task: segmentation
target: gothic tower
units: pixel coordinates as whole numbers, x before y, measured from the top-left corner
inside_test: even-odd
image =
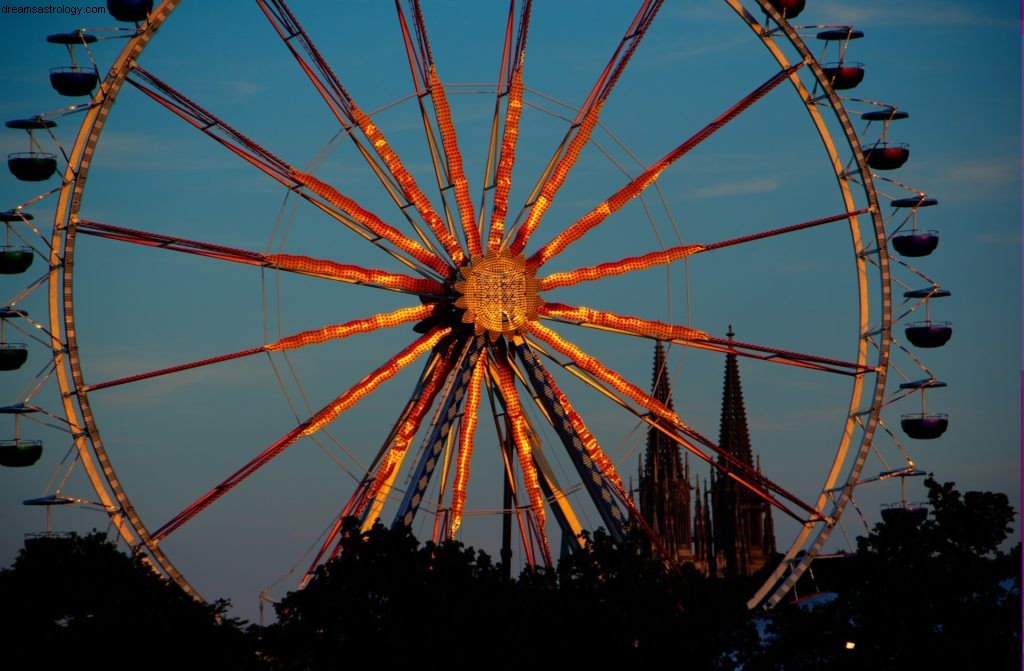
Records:
[[[715,559],[712,569],[715,573],[725,576],[751,575],[763,567],[775,553],[775,540],[770,505],[763,499],[733,479],[713,470],[710,491],[713,530],[712,537]],[[718,447],[749,466],[754,466],[736,354],[726,354],[726,363]],[[719,465],[723,470],[728,468],[724,458],[719,455]],[[731,342],[734,335],[730,324],[728,335]]]
[[[647,444],[639,474],[639,507],[644,520],[658,538],[662,546],[676,563],[695,562],[691,511],[692,491],[688,460],[682,460],[680,446],[655,427],[648,429]],[[667,369],[667,363],[663,345],[660,341],[656,343],[652,387],[652,396],[671,409],[673,404]]]

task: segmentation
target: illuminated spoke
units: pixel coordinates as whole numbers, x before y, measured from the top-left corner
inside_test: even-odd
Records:
[[[397,180],[407,198],[414,206],[456,266],[461,265],[465,259],[464,253],[457,240],[444,221],[433,208],[428,199],[416,183],[415,179],[404,166],[397,154],[390,146],[383,133],[370,118],[367,114],[353,104],[353,111],[357,124]]]
[[[488,173],[486,183],[490,182],[493,170],[494,192],[487,251],[494,252],[499,249],[503,239],[516,152],[523,101],[523,67],[531,4],[530,0],[524,2],[520,17],[519,26],[514,35],[515,0],[510,0],[501,71],[498,80],[506,82],[507,101],[499,154],[496,167],[493,159],[498,136],[502,91],[499,90],[495,105],[495,110],[488,161]]]
[[[412,321],[417,321],[429,317],[433,311],[433,305],[429,304],[407,308],[402,308],[389,313],[381,313],[369,318],[355,320],[345,323],[307,331],[258,347],[156,370],[85,386],[84,390],[93,391],[203,367],[260,353],[294,349],[348,337],[355,334],[372,332],[381,328],[388,328]]]
[[[579,440],[586,455],[597,469],[604,481],[613,487],[618,500],[630,510],[631,517],[636,519],[640,516],[631,498],[626,492],[620,477],[614,465],[586,426],[582,418],[573,407],[568,399],[558,386],[548,370],[543,366],[523,339],[517,337],[516,342],[517,352],[531,370],[534,366],[543,378],[543,385],[549,389],[558,405],[563,411],[575,435]]]
[[[689,347],[722,353],[738,355],[770,362],[847,375],[855,375],[875,371],[874,367],[836,359],[760,345],[713,337],[702,331],[683,326],[629,316],[621,316],[610,312],[546,302],[538,310],[538,314],[546,318],[576,325],[666,341]]]
[[[380,313],[368,318],[353,320],[345,323],[305,331],[279,340],[264,347],[268,352],[288,350],[345,338],[355,334],[371,332],[383,328],[391,328],[401,324],[425,319],[433,314],[435,304],[425,304],[417,306],[403,308],[387,313]]]
[[[443,327],[421,337],[307,420],[301,423],[229,477],[182,511],[152,535],[153,542],[158,542],[172,533],[246,479],[302,437],[311,435],[319,431],[343,413],[353,407],[363,398],[373,393],[381,384],[395,375],[404,367],[435,346],[451,330]]]
[[[433,280],[394,273],[300,255],[266,254],[154,233],[136,230],[88,221],[80,221],[76,224],[78,232],[98,237],[223,260],[248,265],[264,267],[354,284],[372,286],[400,292],[431,296],[443,293],[443,285]]]
[[[702,250],[699,245],[681,245],[666,249],[635,257],[630,257],[616,261],[603,263],[595,266],[551,274],[539,280],[541,291],[568,286],[645,269],[658,265],[668,264],[678,260],[686,258]]]
[[[523,84],[521,68],[515,68],[508,94],[509,98],[506,111],[500,154],[495,179],[495,188],[488,243],[488,251],[493,252],[499,249],[504,236],[505,223],[508,211],[508,204],[512,181],[512,168],[514,164],[519,132],[519,124],[522,110]]]
[[[486,357],[481,357],[474,368],[467,392],[460,429],[458,453],[456,464],[455,479],[452,486],[452,493],[450,535],[454,537],[461,524],[466,497],[466,492],[470,471],[470,460],[472,456],[474,444],[474,436],[478,421],[478,409],[481,396],[484,374],[487,369]]]
[[[359,108],[322,57],[304,30],[281,0],[257,0],[273,26],[350,136],[352,127],[357,126],[376,153],[383,166],[374,161],[361,143],[356,141],[357,147],[404,213],[405,203],[412,203],[457,266],[464,261],[463,251],[454,236],[434,210],[382,133],[366,113]],[[293,45],[294,40],[299,43],[312,61],[311,66]],[[410,220],[418,233],[419,228]]]
[[[629,398],[642,407],[646,407],[598,375],[587,370],[570,358],[571,366],[561,363],[532,343],[532,347],[576,375],[582,381],[610,399],[651,427],[663,433],[680,446],[752,491],[769,503],[801,523],[807,521],[776,498],[771,492],[778,494],[809,514],[810,519],[819,521],[823,519],[822,515],[813,508],[772,481],[756,470],[695,431],[677,418],[673,419],[659,416],[652,410],[646,414],[640,412],[625,400]],[[694,444],[694,441],[718,454],[718,461]]]
[[[434,162],[434,169],[441,192],[441,200],[445,201],[445,192],[449,185],[453,188],[463,231],[469,253],[473,258],[482,255],[479,232],[476,228],[474,208],[470,196],[468,183],[446,92],[437,72],[431,53],[419,1],[413,0],[412,5],[418,49],[414,48],[400,4],[396,3],[417,95],[421,108],[421,114],[428,143]],[[443,154],[439,157],[433,127],[423,101],[428,97],[433,103],[435,120],[441,137]],[[461,265],[465,260],[461,247],[457,249],[449,248],[447,242],[442,240],[456,265]],[[446,231],[452,231],[450,219]],[[425,77],[426,92],[422,89]]]
[[[374,475],[366,496],[366,504],[353,510],[353,514],[364,517],[364,529],[377,520],[403,461],[408,453],[408,448],[419,429],[426,414],[435,401],[446,380],[450,380],[450,376],[455,364],[455,357],[447,356],[423,386],[401,417],[393,432],[394,436],[381,464]]]
[[[702,331],[679,325],[674,325],[652,320],[647,320],[631,316],[621,316],[611,312],[594,310],[586,307],[577,307],[554,303],[543,303],[538,310],[539,314],[546,317],[578,324],[586,324],[621,332],[664,340],[708,340],[710,336]]]
[[[419,243],[407,238],[399,232],[316,178],[297,170],[140,67],[134,66],[133,77],[126,80],[141,91],[188,123],[283,185],[293,189],[297,186],[304,186],[338,210],[328,207],[304,193],[299,193],[326,213],[367,239],[406,265],[415,267],[412,262],[392,249],[379,245],[379,239],[386,240],[442,277],[447,277],[447,265]]]
[[[846,212],[793,225],[760,232],[705,245],[680,245],[642,255],[605,263],[595,266],[552,274],[539,280],[541,291],[562,287],[645,269],[658,265],[666,265],[693,255],[776,236],[800,231],[825,224],[846,220],[869,211],[867,208],[851,212]]]
[[[531,323],[527,332],[532,334],[572,361],[574,365],[601,380],[640,406],[673,424],[681,427],[685,426],[675,413],[661,402],[651,396],[593,357],[587,354],[575,345],[565,340],[555,332],[538,323]]]
[[[547,538],[544,532],[546,517],[544,506],[544,497],[540,486],[536,467],[533,461],[532,448],[526,420],[521,407],[510,363],[502,358],[497,358],[498,379],[501,393],[504,398],[513,440],[516,448],[532,510],[540,533],[541,547],[546,565],[552,565],[550,550]]]
[[[579,220],[570,226],[530,257],[529,263],[535,267],[542,265],[585,234],[657,181],[662,172],[773,89],[780,83],[790,77],[802,65],[797,65],[782,70],[702,129],[651,166]]]
[[[556,194],[561,187],[583,148],[588,143],[593,129],[599,120],[601,109],[652,22],[663,0],[646,0],[636,14],[625,35],[580,110],[567,135],[546,169],[539,186],[531,197],[532,204],[525,220],[519,228],[509,248],[515,254],[522,252]]]
[[[402,251],[408,254],[432,269],[444,278],[450,269],[446,263],[417,242],[407,237],[372,213],[359,206],[353,199],[343,195],[334,188],[311,175],[291,169],[291,177],[297,182],[350,216],[375,235],[386,240]]]

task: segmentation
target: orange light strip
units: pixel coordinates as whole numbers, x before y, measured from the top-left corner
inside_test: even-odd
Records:
[[[484,375],[487,367],[486,355],[482,355],[476,363],[467,389],[459,437],[459,450],[456,465],[456,471],[452,489],[452,503],[450,527],[450,536],[454,537],[461,524],[466,498],[466,490],[470,472],[470,460],[472,456],[474,444],[474,436],[478,422],[478,411]]]
[[[608,482],[614,486],[621,499],[629,505],[633,502],[626,492],[620,477],[614,465],[601,448],[597,440],[588,430],[582,418],[574,409],[568,399],[559,388],[547,368],[542,368],[542,372],[555,395],[557,401],[563,408],[575,432],[582,442],[586,452]]]
[[[517,68],[513,74],[510,90],[496,180],[488,244],[488,251],[493,252],[499,248],[503,240],[505,222],[508,210],[508,203],[512,180],[512,170],[514,165],[518,138],[524,88],[521,68]]]
[[[782,82],[789,78],[802,64],[797,64],[779,72],[727,110],[697,133],[692,136],[663,157],[578,221],[561,233],[553,240],[535,253],[528,261],[538,267],[559,253],[609,216],[656,181],[664,170],[731,121]]]
[[[546,514],[544,508],[544,498],[540,487],[537,470],[532,458],[532,448],[526,423],[515,386],[510,364],[506,359],[497,358],[498,379],[501,392],[504,398],[513,440],[516,446],[525,484],[539,532],[542,552],[547,566],[552,565],[550,549],[545,529],[546,525]]]
[[[472,202],[464,169],[462,156],[458,146],[457,138],[449,104],[443,85],[437,74],[436,67],[432,64],[429,71],[429,81],[435,110],[447,161],[470,257],[482,256],[480,236],[475,224],[475,210]]]
[[[263,257],[271,267],[350,283],[375,285],[386,288],[420,294],[440,294],[445,290],[440,283],[426,278],[415,278],[407,275],[335,262],[302,255],[270,254]]]
[[[427,382],[402,423],[380,466],[377,471],[365,497],[363,507],[355,511],[355,515],[361,515],[366,505],[372,505],[370,514],[367,518],[367,523],[372,523],[379,514],[383,500],[390,490],[403,460],[408,453],[408,448],[415,436],[427,412],[432,405],[454,366],[454,359],[448,358]]]
[[[616,275],[638,271],[658,265],[665,265],[700,252],[705,248],[700,245],[680,245],[667,249],[653,252],[635,257],[629,257],[616,261],[603,263],[596,266],[558,273],[554,273],[539,280],[541,291],[572,285]]]
[[[431,349],[445,336],[451,332],[451,328],[445,327],[424,335],[367,376],[312,417],[301,433],[303,437],[317,432],[378,388],[381,384],[396,375],[400,370]]]
[[[605,220],[609,215],[619,210],[628,202],[640,194],[658,179],[663,171],[682,155],[677,150],[659,161],[566,229],[532,255],[528,260],[528,264],[539,267]]]
[[[395,151],[391,148],[383,134],[366,113],[353,104],[352,110],[353,116],[359,127],[366,136],[405,192],[407,198],[416,208],[447,252],[456,266],[462,265],[465,260],[464,253],[460,245],[442,219],[434,210],[429,201],[419,188],[413,177],[404,166]]]
[[[603,104],[602,100],[589,109],[583,118],[578,131],[571,140],[568,147],[542,189],[523,224],[519,229],[510,248],[513,254],[521,253],[549,206],[591,136],[592,132],[598,121]]]
[[[689,430],[672,410],[603,364],[595,358],[587,354],[574,344],[564,339],[555,332],[536,322],[530,322],[529,332],[572,361],[575,366],[605,382],[620,393],[651,412],[677,426]]]
[[[403,308],[387,313],[380,313],[368,318],[353,320],[348,322],[305,331],[281,339],[264,347],[268,351],[278,351],[298,348],[313,344],[319,344],[327,341],[345,338],[355,334],[371,332],[383,328],[389,328],[412,321],[417,321],[429,317],[434,311],[434,304],[427,304]]]
[[[400,250],[407,253],[446,278],[450,270],[446,263],[417,242],[407,237],[372,213],[359,206],[353,199],[343,195],[331,186],[311,175],[293,169],[289,172],[294,180],[314,193],[347,213],[375,235],[392,243]]]
[[[565,320],[583,324],[588,324],[655,338],[661,340],[698,340],[705,341],[711,338],[708,333],[680,325],[674,325],[652,320],[647,320],[631,316],[623,316],[610,312],[594,310],[583,306],[570,306],[558,303],[544,303],[538,309],[538,314],[546,317]]]

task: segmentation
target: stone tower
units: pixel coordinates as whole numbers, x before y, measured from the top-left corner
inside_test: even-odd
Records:
[[[648,430],[647,444],[639,474],[639,509],[645,521],[658,538],[662,546],[676,563],[695,562],[694,554],[692,506],[693,495],[688,460],[682,459],[679,445],[654,426]],[[666,362],[664,347],[660,341],[656,343],[652,385],[652,396],[668,407],[673,409],[673,403]]]
[[[714,469],[711,474],[710,495],[712,510],[712,539],[715,561],[712,567],[715,573],[724,576],[738,576],[751,575],[763,567],[774,556],[776,549],[770,504],[741,484],[725,476],[722,470]],[[748,466],[755,467],[750,441],[736,353],[726,354],[725,375],[720,423],[719,447]],[[718,461],[721,469],[729,468],[721,455]],[[730,325],[728,335],[730,341],[735,337]]]

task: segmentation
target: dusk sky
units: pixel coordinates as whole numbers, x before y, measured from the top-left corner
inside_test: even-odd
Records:
[[[838,44],[814,38],[820,30],[851,25],[865,36],[850,42],[845,60],[864,64],[864,81],[840,96],[865,146],[878,139],[881,125],[860,120],[860,113],[894,106],[910,115],[889,125],[887,140],[911,145],[910,159],[900,170],[878,171],[875,186],[890,235],[908,213],[888,203],[921,192],[939,203],[917,211],[917,227],[939,231],[940,245],[929,257],[892,259],[894,338],[884,409],[862,477],[912,464],[961,490],[1005,491],[1020,510],[1021,274],[1021,7],[1012,2],[810,0],[793,25],[824,65],[839,59]],[[99,432],[125,490],[151,532],[419,337],[410,323],[288,352],[261,354],[89,393]],[[87,385],[254,348],[292,334],[421,304],[415,296],[81,235],[75,245],[74,302],[83,376]],[[113,106],[83,193],[81,219],[259,253],[298,254],[392,272],[413,272],[127,84]],[[544,300],[687,326],[723,339],[731,326],[737,341],[844,361],[854,361],[859,338],[856,260],[848,224],[838,222],[693,256],[685,261],[550,291]],[[792,86],[784,82],[670,167],[652,187],[537,273],[569,271],[684,244],[708,244],[831,216],[845,211],[822,142]],[[205,598],[230,598],[236,615],[256,621],[260,591],[275,599],[294,587],[405,405],[426,358],[421,357],[312,438],[303,438],[165,540],[161,547]],[[525,249],[532,253],[778,72],[776,61],[727,3],[718,0],[668,0],[601,110],[600,124]],[[139,59],[140,66],[287,164],[321,179],[410,237],[411,228],[254,2],[182,2]],[[513,221],[620,41],[639,2],[536,0],[525,52],[525,102],[508,210]],[[354,101],[371,116],[435,207],[440,201],[393,2],[296,2],[290,7]],[[851,378],[742,357],[739,362],[752,447],[768,477],[802,500],[814,501],[834,457],[850,404]],[[0,566],[12,563],[27,533],[47,530],[46,510],[21,501],[54,493],[95,500],[75,460],[41,332],[11,319],[3,341],[29,343],[29,363],[0,376],[0,406],[30,400],[51,413],[18,418],[19,438],[44,440],[43,458],[30,468],[0,468]],[[424,20],[434,62],[447,90],[473,205],[479,211],[508,4],[423,0]],[[27,118],[88,100],[59,96],[47,83],[49,68],[69,64],[64,46],[46,43],[47,34],[113,26],[110,17],[0,13],[3,120]],[[498,557],[502,475],[492,414],[484,394],[460,541]],[[668,352],[675,411],[697,432],[717,441],[724,366],[723,354],[675,345]],[[554,375],[629,487],[635,486],[647,425],[561,370]],[[653,343],[650,339],[544,322],[644,391],[651,387]],[[825,551],[845,551],[901,494],[897,479],[860,486]],[[59,182],[22,182],[0,176],[0,211],[24,205],[39,233],[13,225],[39,251],[48,246],[56,197],[26,205]],[[523,405],[586,528],[600,526],[551,428],[524,392]],[[0,294],[49,329],[45,283],[45,259],[37,258],[25,275],[0,275]],[[86,505],[52,509],[53,531],[108,529],[107,515]],[[905,324],[926,319],[953,324],[953,338],[942,348],[916,348],[903,337]],[[949,429],[936,440],[914,440],[900,430],[901,414],[949,413]],[[55,114],[55,135],[66,150],[72,146],[81,116]],[[102,38],[91,50],[104,74],[125,41]],[[929,279],[951,294],[922,305],[903,300],[904,291],[927,288]],[[947,385],[901,399],[900,384],[933,376]],[[25,131],[2,129],[3,154],[28,150]],[[788,548],[798,524],[775,511],[779,549]],[[435,518],[426,502],[413,528],[427,538]],[[0,415],[0,439],[14,438],[15,415]],[[851,149],[830,123],[840,161],[851,161]],[[709,467],[690,456],[693,477],[704,488]],[[907,481],[908,500],[923,500],[922,477]],[[871,293],[868,329],[878,325],[878,295]],[[66,7],[99,7],[99,0],[68,0]],[[400,476],[383,522],[405,488]]]

